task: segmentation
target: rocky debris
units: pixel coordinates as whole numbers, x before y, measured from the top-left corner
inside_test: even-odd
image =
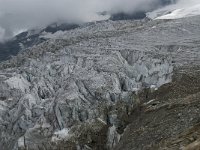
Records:
[[[146,90],[140,93],[139,96],[141,103],[140,107],[136,113],[134,112],[131,117],[129,117],[131,124],[129,124],[121,138],[120,142],[116,145],[116,150],[121,149],[127,150],[132,149],[169,149],[173,150],[180,149],[198,149],[199,141],[198,143],[199,135],[199,120],[200,92],[200,82],[199,77],[200,73],[199,68],[200,67],[187,69],[185,68],[180,69],[174,74],[172,82],[162,86],[157,90],[153,92]]]
[[[200,64],[198,48],[199,28],[200,17],[193,17],[193,18],[170,21],[119,21],[115,22],[111,21],[100,22],[65,32],[59,32],[49,35],[44,35],[44,37],[49,39],[45,42],[34,46],[20,53],[15,57],[7,61],[0,64],[0,127],[0,146],[2,150],[19,149],[31,149],[36,150],[55,149],[112,149],[113,145],[119,148],[128,130],[127,125],[138,121],[131,118],[135,113],[139,116],[146,117],[143,109],[138,113],[138,105],[144,101],[153,100],[149,98],[149,94],[144,94],[145,99],[137,95],[138,91],[150,88],[152,92],[164,84],[171,82],[173,72],[174,68],[187,65]],[[167,104],[163,106],[156,105],[161,112],[149,113],[149,115],[159,114],[165,116],[162,110],[171,105]],[[150,112],[155,108],[150,103],[144,108]],[[167,92],[173,90],[169,88],[160,98],[167,96]],[[137,126],[142,127],[144,123],[140,122]],[[187,94],[185,91],[180,94]],[[185,106],[184,102],[180,107]],[[147,143],[152,141],[145,140]]]

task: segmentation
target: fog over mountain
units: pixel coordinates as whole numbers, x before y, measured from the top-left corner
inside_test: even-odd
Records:
[[[102,16],[97,12],[102,12],[104,11],[112,13],[124,12],[125,13],[131,13],[141,11],[152,10],[150,9],[155,8],[162,3],[165,3],[169,1],[176,1],[174,0],[83,0],[39,0],[0,0],[0,41],[4,41],[4,40],[8,39],[20,31],[33,28],[44,26],[54,22],[61,22],[74,23],[87,22],[97,20],[107,19],[110,16]],[[178,3],[190,3],[195,0],[188,1],[184,0],[179,0]]]

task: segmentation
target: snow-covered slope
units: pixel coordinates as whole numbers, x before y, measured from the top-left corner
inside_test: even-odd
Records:
[[[187,3],[182,0],[178,3],[173,5],[167,6],[163,8],[156,10],[147,14],[148,17],[154,19],[175,19],[187,17],[193,16],[200,15],[200,1],[194,0],[188,1]]]
[[[157,19],[175,19],[180,18],[193,16],[198,15],[200,15],[200,4],[197,5],[193,6],[192,6],[188,8],[177,9],[168,14],[155,18]]]

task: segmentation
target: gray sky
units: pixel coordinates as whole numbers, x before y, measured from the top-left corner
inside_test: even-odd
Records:
[[[144,10],[148,9],[157,3],[160,0],[0,0],[0,41],[2,41],[13,36],[13,34],[22,30],[27,29],[44,26],[59,20],[61,21],[73,23],[80,22],[86,22],[95,20],[99,20],[103,19],[102,16],[98,16],[96,12],[106,11],[117,12],[121,11],[128,12],[139,10]]]

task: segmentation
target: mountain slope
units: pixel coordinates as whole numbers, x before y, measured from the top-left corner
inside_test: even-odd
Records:
[[[171,82],[174,71],[181,69],[179,67],[200,65],[200,53],[199,49],[200,45],[200,35],[199,30],[200,16],[176,20],[159,20],[149,21],[145,20],[135,21],[104,21],[86,25],[73,30],[42,35],[46,41],[22,51],[15,57],[0,64],[0,127],[0,145],[2,150],[19,149],[31,149],[35,150],[56,149],[112,149],[118,144],[122,143],[122,148],[126,135],[127,125],[135,121],[130,119],[142,101],[138,94],[142,91],[146,89],[162,91],[162,85]],[[147,96],[145,100],[151,100]]]
[[[126,129],[118,144],[115,149],[117,150],[144,149],[159,150],[166,149],[175,150],[180,149],[189,150],[193,150],[199,149],[199,140],[200,136],[199,127],[199,117],[200,95],[200,83],[199,76],[200,74],[199,67],[195,68],[187,68],[180,68],[174,73],[172,83],[164,85],[156,91],[152,92],[147,90],[140,93],[139,96],[141,103],[137,111],[132,114],[129,121],[131,122]]]
[[[36,29],[28,31],[23,32],[15,36],[14,38],[7,41],[3,43],[0,43],[0,53],[1,53],[0,57],[0,61],[4,61],[8,59],[12,56],[13,56],[17,55],[20,51],[38,44],[43,42],[46,40],[39,37],[44,33],[54,33],[58,31],[64,31],[74,29],[80,26],[76,24],[54,24],[56,23],[52,24],[43,29]]]
[[[54,33],[58,31],[65,31],[77,28],[78,27],[83,25],[81,25],[70,23],[54,23],[46,27],[41,27],[41,29],[35,29],[27,31],[24,32],[19,34],[13,38],[3,43],[0,43],[0,61],[4,61],[8,59],[13,56],[17,55],[19,51],[20,51],[38,44],[43,42],[46,40],[40,37],[40,36],[47,32],[48,33]],[[107,12],[99,13],[99,15],[101,15],[105,16],[107,15],[112,17],[107,17],[111,20],[129,20],[127,19],[134,20],[142,19],[146,18],[146,14],[149,10],[150,11],[172,4],[176,3],[176,0],[157,0],[154,6],[153,4],[152,6],[153,7],[145,11],[139,11],[130,13],[124,12],[115,13]]]

